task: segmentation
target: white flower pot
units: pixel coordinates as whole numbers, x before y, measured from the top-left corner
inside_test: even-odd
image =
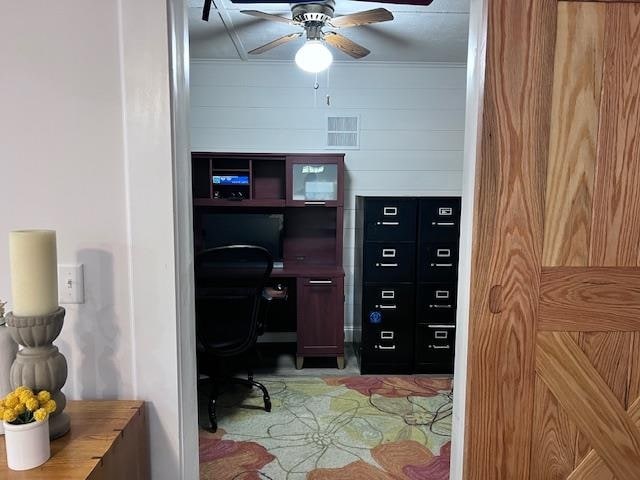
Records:
[[[46,462],[50,457],[49,423],[47,419],[46,421],[42,422],[35,421],[27,424],[15,425],[4,422],[6,453],[8,467],[13,470],[26,470],[34,468]]]

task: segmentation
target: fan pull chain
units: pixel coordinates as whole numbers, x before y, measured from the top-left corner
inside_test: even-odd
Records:
[[[318,78],[318,74],[316,72],[315,74],[315,81],[313,86],[314,90],[314,108],[318,107],[317,106],[317,93],[319,86]]]
[[[326,72],[326,83],[327,87],[326,101],[326,105],[330,107],[331,106],[331,102],[329,90],[330,84],[330,67],[329,67]]]

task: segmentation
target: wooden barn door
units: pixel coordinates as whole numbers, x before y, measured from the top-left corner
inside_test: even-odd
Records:
[[[487,62],[481,151],[477,166],[469,346],[464,478],[483,480],[551,479],[640,480],[640,2],[560,2],[548,0],[489,0]]]

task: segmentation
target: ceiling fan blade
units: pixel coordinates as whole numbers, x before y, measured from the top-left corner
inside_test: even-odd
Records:
[[[241,10],[240,13],[256,17],[267,20],[272,21],[294,25],[297,25],[298,23],[288,18],[255,10]]]
[[[265,52],[271,49],[296,39],[302,36],[303,32],[297,32],[299,33],[294,33],[283,36],[266,44],[256,48],[248,52],[248,54],[260,54]]]
[[[354,58],[358,59],[364,57],[370,53],[370,51],[364,47],[341,35],[335,32],[326,32],[324,36],[325,41],[335,47]]]
[[[205,2],[203,8],[202,20],[207,21],[209,20],[209,16],[211,7],[212,0],[205,0]]]
[[[364,11],[333,18],[329,21],[330,25],[337,28],[351,27],[356,26],[387,21],[393,20],[393,14],[389,11],[383,8],[371,9],[373,10]]]

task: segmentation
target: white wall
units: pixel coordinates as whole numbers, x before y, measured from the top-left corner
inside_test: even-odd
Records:
[[[174,241],[174,192],[175,180],[172,137],[167,0],[72,1],[60,0],[48,6],[24,2],[1,2],[0,16],[0,298],[9,299],[8,231],[18,228],[51,228],[57,230],[59,263],[84,263],[86,304],[68,307],[65,325],[57,343],[69,362],[69,377],[64,390],[71,399],[116,398],[139,398],[147,401],[153,479],[197,478],[197,429],[195,421],[184,422],[185,412],[195,411],[194,392],[180,392],[195,382],[195,366],[183,360],[190,381],[182,381],[178,359],[178,337],[179,327]],[[183,10],[183,0],[170,0],[173,24]]]
[[[57,230],[59,263],[83,263],[85,267],[85,305],[67,306],[65,325],[57,343],[69,363],[69,375],[64,391],[70,398],[102,398],[129,397],[133,396],[127,226],[123,154],[123,133],[118,42],[117,2],[60,0],[49,8],[27,2],[3,2],[0,11],[0,43],[1,47],[0,92],[0,298],[10,300],[8,261],[8,231],[19,228],[49,228]]]
[[[324,152],[326,115],[359,115],[361,124],[360,150],[341,150],[346,153],[345,218],[344,262],[346,274],[345,326],[348,334],[353,325],[352,310],[354,234],[354,195],[461,195],[462,175],[466,69],[462,66],[405,64],[337,63],[331,67],[328,80],[325,73],[318,75],[319,89],[314,91],[315,76],[302,72],[291,62],[275,62],[191,61],[192,149],[197,151],[278,152]],[[326,94],[330,95],[330,108],[326,104]]]

